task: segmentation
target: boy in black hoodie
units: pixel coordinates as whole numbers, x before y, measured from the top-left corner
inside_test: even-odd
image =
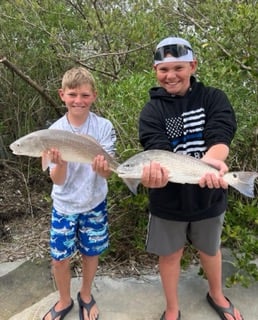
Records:
[[[159,86],[150,90],[150,101],[146,104],[141,112],[139,122],[139,137],[144,150],[159,149],[185,154],[201,159],[219,169],[221,177],[217,178],[214,174],[208,173],[200,179],[199,185],[181,184],[168,182],[168,172],[157,163],[152,163],[144,168],[142,179],[142,184],[149,188],[149,197],[150,219],[148,228],[147,251],[159,255],[159,268],[167,305],[166,310],[161,316],[161,320],[175,320],[181,318],[178,299],[177,290],[180,272],[180,262],[185,244],[188,240],[198,249],[201,262],[209,283],[209,290],[207,294],[207,300],[219,315],[221,319],[230,320],[243,320],[241,314],[224,295],[222,289],[222,269],[220,245],[220,240],[227,202],[227,185],[223,178],[228,169],[225,163],[229,153],[229,147],[236,130],[236,122],[234,112],[230,103],[224,92],[216,88],[208,87],[197,81],[193,75],[197,67],[197,61],[189,42],[181,38],[170,37],[163,40],[158,44],[154,58],[154,67]]]

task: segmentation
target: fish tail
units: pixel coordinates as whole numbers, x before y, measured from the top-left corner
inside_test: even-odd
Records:
[[[129,189],[133,194],[137,195],[137,188],[140,182],[140,180],[138,179],[122,178],[123,182],[127,185]]]
[[[239,172],[232,172],[232,174],[237,176],[238,178],[235,183],[229,183],[230,185],[244,195],[252,198],[254,197],[254,187],[255,179],[258,178],[258,173],[256,172],[241,171]]]

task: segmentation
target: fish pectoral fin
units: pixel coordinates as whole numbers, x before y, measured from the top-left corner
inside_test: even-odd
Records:
[[[137,195],[137,189],[140,182],[140,180],[138,179],[122,178],[122,179],[126,185],[127,185],[129,189],[133,194]]]
[[[50,155],[48,152],[43,152],[41,156],[42,158],[42,170],[45,171],[46,171],[49,166],[51,162]]]

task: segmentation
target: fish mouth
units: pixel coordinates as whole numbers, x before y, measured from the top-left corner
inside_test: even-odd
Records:
[[[22,153],[18,150],[15,148],[15,144],[11,144],[9,147],[12,151],[13,154],[18,155],[22,155]]]
[[[12,153],[15,155],[23,155],[23,154],[17,151],[13,150],[12,149]]]
[[[9,146],[9,147],[15,155],[15,149],[13,144],[12,144],[10,145]]]

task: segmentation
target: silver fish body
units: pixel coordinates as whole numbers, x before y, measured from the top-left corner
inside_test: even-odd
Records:
[[[68,131],[56,129],[44,129],[42,130],[35,131],[24,136],[13,142],[10,146],[10,148],[15,155],[23,155],[33,157],[41,157],[43,152],[52,148],[58,149],[62,155],[62,159],[69,162],[92,163],[92,162],[96,155],[103,155],[113,170],[119,165],[102,147],[94,138],[88,135],[80,135],[72,133]]]
[[[41,157],[44,151],[50,150],[52,148],[58,149],[61,154],[63,160],[69,162],[74,162],[91,164],[97,155],[103,155],[107,161],[111,170],[115,173],[119,164],[112,156],[108,154],[94,138],[88,135],[80,135],[63,130],[55,129],[44,129],[42,130],[34,131],[18,139],[11,144],[10,148],[15,155],[20,155],[32,157]],[[123,179],[131,191],[134,192],[136,188],[135,185],[135,180],[131,180]],[[43,170],[47,169],[48,165],[44,165]]]
[[[218,170],[200,160],[190,156],[163,150],[147,150],[149,151],[144,151],[137,154],[128,159],[120,165],[116,170],[118,176],[124,179],[135,179],[140,184],[143,167],[149,164],[153,161],[158,163],[169,171],[169,181],[171,182],[185,184],[185,183],[192,184],[198,184],[199,180],[206,173],[215,173],[218,177],[219,173]],[[248,197],[254,197],[254,184],[255,180],[258,176],[258,172],[237,171],[239,172],[229,172],[224,175],[223,178],[229,185]]]

